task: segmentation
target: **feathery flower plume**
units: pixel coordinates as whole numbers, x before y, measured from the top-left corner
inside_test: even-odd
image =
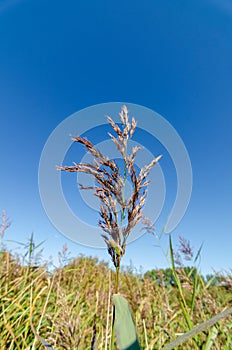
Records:
[[[137,223],[142,221],[147,231],[151,232],[153,227],[149,220],[143,215],[142,210],[146,199],[148,182],[147,177],[151,168],[155,166],[160,159],[161,155],[157,157],[149,164],[143,167],[138,174],[135,168],[135,158],[138,151],[140,151],[141,147],[133,147],[131,155],[127,155],[127,145],[129,140],[133,135],[136,129],[137,123],[133,117],[130,124],[127,107],[123,106],[119,114],[121,122],[120,126],[113,121],[111,117],[107,116],[108,124],[112,127],[114,134],[108,133],[121,155],[124,163],[124,168],[122,172],[115,161],[104,156],[89,140],[76,136],[72,137],[74,141],[84,145],[87,151],[93,156],[94,160],[92,164],[88,163],[76,164],[72,166],[62,166],[57,169],[72,172],[81,172],[92,175],[96,181],[96,186],[87,187],[80,185],[80,189],[90,190],[94,190],[94,195],[98,197],[100,201],[100,219],[98,223],[101,228],[104,232],[102,236],[105,241],[116,270],[120,269],[121,258],[125,253],[127,239],[130,233]],[[132,193],[129,198],[125,198],[124,194],[126,182],[129,178],[132,186]]]

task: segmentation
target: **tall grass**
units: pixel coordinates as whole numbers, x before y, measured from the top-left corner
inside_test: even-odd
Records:
[[[97,349],[105,350],[109,348],[111,340],[111,330],[112,310],[111,297],[114,292],[115,284],[115,273],[103,262],[99,262],[96,258],[78,257],[65,267],[56,269],[52,274],[47,272],[45,267],[30,268],[21,266],[11,258],[10,254],[6,252],[2,256],[0,268],[0,349],[40,349],[44,347],[35,336],[32,328],[33,324],[37,334],[56,349],[91,349],[94,321],[96,319],[96,339]],[[177,286],[159,284],[147,274],[146,276],[140,276],[132,273],[122,272],[121,277],[121,293],[129,302],[136,326],[141,349],[160,349],[182,334],[186,333],[189,329],[186,317],[180,307],[179,291]],[[191,316],[191,327],[193,328],[232,306],[232,291],[223,286],[210,286],[201,278]],[[231,349],[232,343],[232,323],[231,318],[225,318],[216,323],[215,327],[198,334],[178,349]],[[194,281],[183,271],[178,270],[179,277],[182,281],[182,290],[188,312],[190,312],[192,300],[191,295],[194,289]],[[212,345],[209,340],[213,340]]]

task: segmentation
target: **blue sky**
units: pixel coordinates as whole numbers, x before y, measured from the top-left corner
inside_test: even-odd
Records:
[[[140,2],[136,0],[124,2],[102,1],[70,1],[66,4],[60,1],[0,1],[0,117],[1,123],[0,152],[0,210],[5,209],[13,222],[5,238],[25,241],[33,231],[37,242],[46,239],[44,255],[56,255],[66,241],[73,256],[82,253],[110,260],[105,250],[87,248],[67,240],[51,224],[41,204],[38,187],[38,166],[41,153],[47,139],[56,126],[74,112],[96,104],[119,101],[142,105],[159,113],[177,130],[189,153],[193,171],[193,191],[188,209],[183,219],[173,233],[174,241],[179,233],[190,240],[196,249],[204,242],[200,269],[207,273],[212,267],[218,270],[231,268],[232,225],[231,204],[232,187],[231,183],[232,173],[231,157],[232,141],[231,135],[232,93],[232,6],[230,1],[205,0],[197,1],[180,1],[164,0]],[[126,265],[131,259],[136,267],[142,266],[146,269],[165,266],[165,258],[160,249],[155,247],[157,243],[154,237],[146,235],[128,246],[124,261]],[[164,161],[164,171],[171,202],[175,176],[173,169]],[[156,223],[157,231],[162,231],[167,210]],[[166,239],[160,243],[166,248]]]

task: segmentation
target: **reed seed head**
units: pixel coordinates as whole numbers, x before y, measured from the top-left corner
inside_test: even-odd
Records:
[[[128,110],[126,106],[122,106],[120,115],[121,125],[116,124],[110,116],[107,116],[108,123],[112,127],[114,134],[108,133],[111,139],[122,156],[124,164],[124,169],[120,169],[114,160],[112,160],[105,156],[87,139],[76,136],[72,136],[73,140],[85,146],[86,150],[93,156],[93,164],[87,163],[75,164],[72,166],[61,166],[57,169],[72,172],[82,172],[93,176],[97,185],[88,187],[80,184],[80,189],[90,190],[94,190],[94,195],[98,197],[100,201],[100,219],[98,223],[101,228],[107,235],[103,234],[102,236],[104,240],[115,267],[119,267],[121,258],[125,252],[127,238],[137,223],[142,221],[146,230],[152,233],[154,228],[152,224],[141,212],[146,200],[148,182],[147,177],[152,167],[156,165],[160,159],[161,155],[152,160],[150,164],[146,165],[137,173],[135,167],[135,161],[136,155],[141,149],[141,147],[133,147],[131,155],[127,153],[127,145],[129,140],[133,135],[136,129],[137,123],[133,116],[130,124]],[[129,178],[133,189],[130,197],[126,199],[124,194],[126,182]]]

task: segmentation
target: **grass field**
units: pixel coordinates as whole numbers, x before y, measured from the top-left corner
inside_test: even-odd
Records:
[[[56,349],[91,349],[91,342],[95,322],[97,344],[96,349],[109,349],[111,334],[112,308],[112,296],[115,286],[115,274],[104,262],[100,262],[95,258],[79,256],[66,266],[57,269],[52,273],[48,273],[45,266],[22,266],[13,259],[8,251],[1,252],[0,275],[0,349],[40,349],[44,348],[35,336],[32,327],[36,330],[38,334]],[[185,306],[183,307],[178,285],[169,283],[164,271],[153,271],[142,276],[128,272],[122,272],[120,279],[120,294],[124,296],[130,304],[140,343],[142,349],[159,349],[187,331],[224,310],[232,306],[232,279],[228,277],[226,285],[214,285],[212,280],[209,284],[198,274],[197,284],[189,269],[177,268],[176,273],[181,283]],[[202,332],[177,349],[232,349],[232,321],[230,316],[217,323],[206,331]]]

